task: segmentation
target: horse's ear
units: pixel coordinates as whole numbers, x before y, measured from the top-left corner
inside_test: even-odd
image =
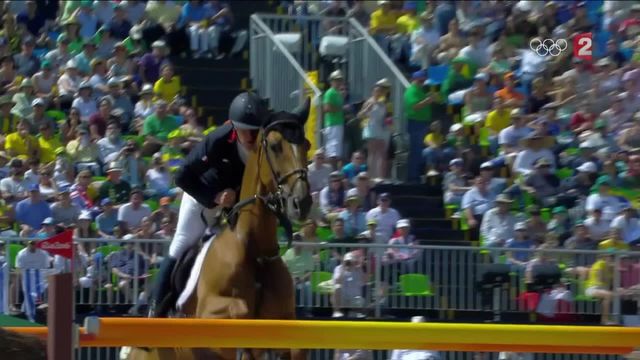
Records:
[[[309,115],[310,105],[310,101],[311,101],[310,97],[307,97],[303,105],[295,109],[292,113],[298,117],[299,121],[303,124],[305,124]]]

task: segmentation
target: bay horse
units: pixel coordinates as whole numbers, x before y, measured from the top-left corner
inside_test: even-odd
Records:
[[[278,222],[285,227],[291,241],[290,218],[300,221],[306,219],[312,204],[307,176],[307,155],[309,143],[305,137],[304,128],[309,112],[309,99],[302,108],[292,113],[284,112],[271,113],[258,134],[258,149],[249,156],[244,171],[239,202],[232,211],[229,227],[215,237],[205,256],[195,294],[183,311],[185,315],[198,318],[289,319],[295,319],[295,291],[292,278],[280,255],[280,250],[276,233]],[[128,360],[147,360],[236,359],[237,349],[135,349],[129,355]],[[302,350],[290,350],[280,354],[286,359],[299,360],[306,359],[306,352]],[[258,359],[267,352],[262,348],[242,352],[242,359]]]

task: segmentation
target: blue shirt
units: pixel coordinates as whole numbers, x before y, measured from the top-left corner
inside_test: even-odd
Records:
[[[530,249],[535,248],[535,244],[532,240],[527,239],[523,241],[516,241],[512,239],[506,242],[506,247],[510,249]],[[512,257],[519,261],[524,262],[529,260],[534,252],[517,251],[513,251]]]
[[[117,215],[117,211],[112,211],[110,215],[103,213],[99,214],[96,218],[96,224],[99,231],[106,234],[113,235],[113,231],[114,227],[118,225]]]
[[[89,13],[82,11],[80,11],[75,19],[80,23],[79,35],[86,41],[90,39],[96,34],[98,23],[98,18],[93,13]]]
[[[24,199],[16,204],[16,220],[21,224],[25,224],[29,226],[33,229],[40,229],[41,225],[45,218],[53,216],[48,203],[42,200],[37,203],[32,203],[31,199]]]
[[[358,210],[355,214],[348,210],[344,210],[339,213],[339,218],[344,219],[344,231],[347,236],[355,237],[356,236],[367,229],[366,226],[366,217],[364,212]]]
[[[363,172],[367,171],[367,167],[366,164],[362,164],[357,168],[350,162],[343,167],[342,170],[343,175],[350,181],[361,172]]]
[[[188,1],[183,7],[181,17],[179,21],[180,26],[188,25],[191,22],[198,22],[203,20],[213,15],[209,14],[211,9],[202,5],[193,5]]]

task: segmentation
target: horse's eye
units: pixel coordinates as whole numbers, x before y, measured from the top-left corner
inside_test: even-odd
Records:
[[[282,150],[282,145],[279,141],[278,143],[274,143],[270,144],[270,148],[272,152],[277,153],[281,152]]]

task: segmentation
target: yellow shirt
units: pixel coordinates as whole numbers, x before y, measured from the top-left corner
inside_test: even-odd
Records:
[[[442,145],[444,139],[443,135],[439,133],[435,133],[431,132],[426,135],[423,141],[424,141],[425,146],[429,147],[430,145],[428,144],[433,143],[434,143],[438,145]]]
[[[181,89],[181,85],[180,78],[174,75],[168,83],[162,76],[154,85],[154,92],[158,98],[165,100],[166,102],[170,102],[174,100],[175,96],[179,94]]]
[[[398,29],[399,33],[410,34],[420,28],[420,22],[417,16],[409,14],[406,14],[399,17],[396,22]]]
[[[487,117],[485,121],[485,127],[486,127],[492,130],[496,133],[498,133],[510,125],[510,121],[511,115],[509,110],[501,111],[493,110],[487,114]]]
[[[612,270],[607,264],[605,260],[601,259],[594,263],[589,271],[588,279],[585,284],[587,288],[594,287],[598,287],[607,288],[610,286],[613,274]]]
[[[41,136],[38,140],[40,148],[40,163],[45,164],[52,162],[56,160],[55,150],[59,147],[63,146],[62,144],[56,136],[54,136],[50,139],[46,139]]]
[[[622,251],[629,251],[631,247],[627,244],[622,242],[615,242],[611,239],[608,239],[603,241],[599,243],[598,248],[598,250],[603,250],[614,249]]]
[[[38,146],[38,142],[35,136],[29,135],[24,139],[17,131],[8,135],[5,140],[5,150],[12,156],[21,156],[29,157],[33,155],[36,146]]]
[[[390,27],[396,25],[397,18],[397,14],[393,11],[388,11],[390,12],[383,13],[381,9],[378,9],[372,13],[370,19],[370,29],[373,34],[377,33],[380,27],[386,27],[384,28]]]

